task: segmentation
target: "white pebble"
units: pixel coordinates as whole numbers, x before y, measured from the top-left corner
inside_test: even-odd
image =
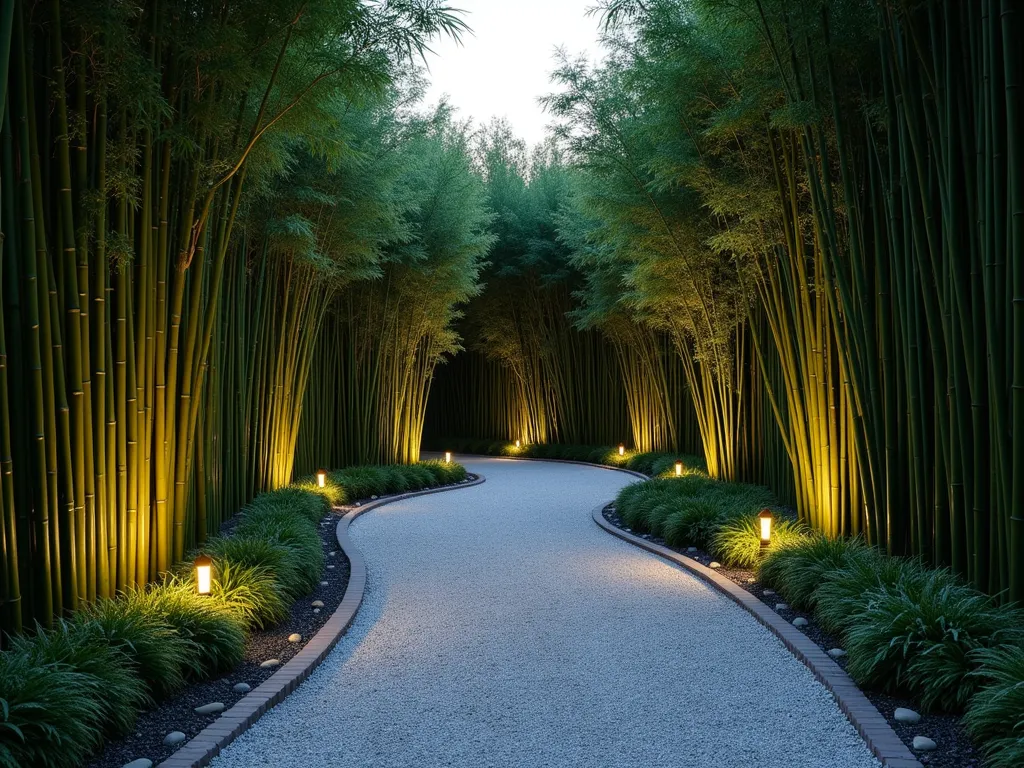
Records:
[[[175,746],[185,741],[188,737],[183,732],[177,731],[172,731],[165,736],[163,743],[166,746]]]
[[[914,736],[912,744],[913,751],[923,752],[935,750],[937,746],[934,740],[927,737],[921,736]]]

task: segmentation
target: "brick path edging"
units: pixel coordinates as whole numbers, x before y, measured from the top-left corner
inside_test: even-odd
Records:
[[[222,750],[298,687],[327,656],[350,626],[363,599],[366,580],[365,560],[349,537],[349,526],[358,516],[385,505],[415,497],[476,486],[485,482],[485,477],[476,473],[477,479],[456,485],[406,493],[371,502],[350,510],[339,521],[335,530],[338,544],[350,562],[350,576],[342,601],[328,620],[298,653],[269,678],[245,696],[181,748],[159,764],[159,768],[197,768],[208,765]]]
[[[603,512],[606,505],[599,505],[593,512],[593,520],[607,532],[682,567],[728,597],[751,614],[781,640],[788,650],[812,671],[817,680],[833,695],[842,711],[881,763],[890,768],[924,768],[901,740],[885,719],[841,667],[807,636],[780,616],[762,601],[727,578],[693,559],[618,528],[605,518]]]
[[[756,597],[729,579],[693,559],[618,528],[605,518],[603,512],[606,505],[599,505],[591,514],[596,523],[609,533],[682,567],[725,595],[750,613],[782,641],[786,648],[814,674],[816,678],[834,697],[842,711],[881,763],[890,768],[924,768],[885,719],[841,667],[809,638]],[[644,480],[652,478],[636,471],[613,466],[573,460],[510,456],[486,457],[520,461],[541,461],[581,465],[625,473]]]

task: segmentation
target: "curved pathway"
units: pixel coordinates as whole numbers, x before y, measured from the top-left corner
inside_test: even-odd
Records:
[[[607,534],[594,524],[590,512],[633,479],[625,474],[577,465],[480,459],[464,462],[488,480],[478,487],[406,500],[371,512],[352,523],[351,535],[367,561],[368,583],[364,601],[349,632],[303,686],[228,747],[212,764],[218,768],[343,766],[365,768],[516,767],[865,768],[878,765],[828,693],[769,631],[736,605],[679,568]]]

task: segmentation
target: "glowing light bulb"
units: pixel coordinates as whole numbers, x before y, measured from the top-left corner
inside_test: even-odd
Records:
[[[760,531],[760,544],[762,548],[768,547],[771,539],[772,515],[769,510],[765,509],[759,513]]]
[[[618,447],[618,455],[620,456],[624,456],[625,448],[624,444],[620,444]]]
[[[445,463],[451,463],[452,459],[452,455],[450,451],[446,451],[445,454],[445,460],[444,458]]]
[[[316,472],[318,487],[320,488],[324,488],[326,484],[326,480],[327,474],[326,470],[321,469]]]
[[[675,461],[675,475],[678,477],[682,476],[683,472],[683,463],[680,461]]]
[[[210,594],[212,585],[212,567],[213,561],[208,555],[202,554],[195,561],[196,575],[197,593],[201,595],[206,595]]]

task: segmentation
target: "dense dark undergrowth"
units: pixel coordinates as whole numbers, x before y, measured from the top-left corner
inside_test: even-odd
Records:
[[[230,535],[212,538],[157,584],[125,591],[113,599],[102,599],[51,629],[11,638],[11,649],[0,654],[0,766],[6,768],[79,766],[109,738],[118,738],[132,731],[138,713],[196,681],[222,674],[241,662],[248,632],[273,626],[286,618],[293,602],[315,589],[325,568],[323,548],[316,526],[331,506],[354,500],[456,483],[467,477],[462,465],[423,461],[414,465],[352,467],[328,473],[324,489],[310,478],[256,497],[242,512]],[[214,562],[211,595],[198,595],[191,561],[201,553],[210,555]]]

